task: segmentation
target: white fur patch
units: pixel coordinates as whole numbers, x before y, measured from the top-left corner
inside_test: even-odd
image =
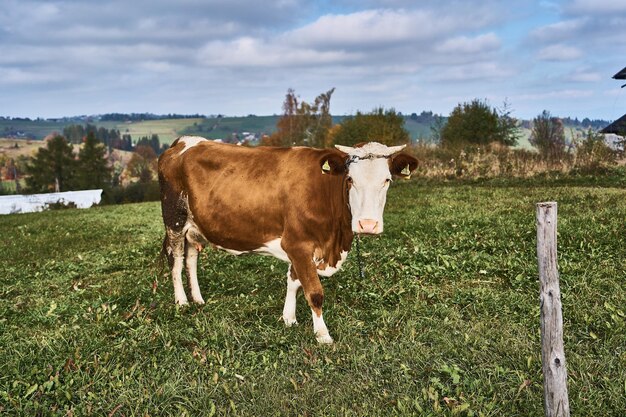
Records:
[[[327,328],[323,319],[323,315],[321,313],[318,317],[312,309],[312,313],[314,332],[318,343],[323,344],[332,344],[333,340],[329,333]]]
[[[247,253],[258,253],[264,255],[270,255],[276,258],[286,262],[290,262],[289,257],[283,249],[281,245],[281,238],[277,238],[267,242],[262,246],[258,248],[251,251],[241,251],[225,248],[220,246],[216,246],[218,249],[223,250],[231,254],[236,255],[241,255]]]
[[[253,252],[270,255],[276,258],[286,262],[290,262],[289,257],[283,249],[281,245],[281,238],[277,238],[272,240],[265,243],[264,246],[254,250]]]
[[[186,136],[179,138],[179,142],[183,142],[185,144],[185,148],[178,154],[181,155],[185,152],[192,147],[196,146],[199,143],[207,141],[205,138],[197,136]]]
[[[377,142],[370,142],[360,147],[352,147],[340,145],[335,145],[336,148],[345,153],[347,153],[352,156],[355,156],[360,158],[381,157],[387,157],[403,150],[407,145],[402,145],[389,147],[385,145],[381,144]]]
[[[239,251],[222,247],[223,246],[216,245],[216,248],[227,252],[233,255],[239,256],[245,253],[249,253],[250,252]]]
[[[283,312],[283,319],[287,327],[297,324],[296,315],[296,298],[298,290],[301,286],[300,280],[292,280],[291,275],[291,267],[290,265],[287,275],[287,289]]]
[[[347,251],[342,251],[340,255],[341,259],[337,261],[337,263],[334,267],[329,265],[323,270],[317,269],[318,275],[322,276],[327,277],[331,276],[338,271],[339,271],[344,261],[346,260],[348,253]],[[325,262],[323,259],[318,259],[314,257],[313,260],[316,266],[317,266]]]

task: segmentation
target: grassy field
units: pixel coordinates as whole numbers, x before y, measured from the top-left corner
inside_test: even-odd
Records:
[[[194,119],[175,119],[151,120],[138,122],[120,123],[115,126],[122,134],[131,134],[133,141],[137,141],[142,137],[146,137],[150,138],[153,133],[159,136],[160,142],[169,144],[179,137],[187,129],[195,124],[202,123],[204,119],[198,118]]]
[[[42,141],[37,140],[15,139],[4,139],[0,138],[0,156],[7,156],[11,158],[16,158],[22,156],[31,157],[35,155],[37,151],[42,145]]]
[[[155,262],[163,234],[158,203],[153,203],[1,216],[0,294],[0,415],[144,416],[277,415],[328,416],[400,415],[543,416],[537,272],[535,250],[535,202],[550,200],[559,202],[559,259],[572,416],[623,416],[626,409],[626,243],[626,190],[623,183],[616,187],[570,186],[523,181],[474,184],[424,183],[418,179],[393,185],[389,193],[384,236],[361,240],[367,278],[359,279],[354,251],[339,274],[323,280],[326,289],[325,320],[336,343],[332,346],[318,346],[313,335],[310,313],[302,296],[298,296],[298,326],[287,330],[280,319],[285,291],[285,265],[275,259],[260,256],[236,257],[211,250],[203,254],[200,265],[200,283],[207,305],[174,307],[171,282],[162,276]]]

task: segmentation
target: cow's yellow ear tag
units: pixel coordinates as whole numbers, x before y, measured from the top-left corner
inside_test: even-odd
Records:
[[[331,168],[327,159],[322,166],[322,171],[323,173],[327,173],[331,171]]]
[[[405,176],[410,177],[411,173],[409,164],[407,164],[407,165],[401,172],[401,174]]]

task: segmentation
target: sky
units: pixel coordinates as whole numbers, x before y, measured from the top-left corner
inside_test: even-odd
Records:
[[[340,115],[368,112],[381,105],[408,114],[428,110],[447,116],[456,105],[478,98],[501,110],[505,101],[516,118],[531,119],[546,109],[556,116],[614,120],[626,113],[626,82],[610,78],[626,65],[626,0],[509,1],[391,0],[374,1],[366,0],[132,0],[0,0],[0,116],[42,118],[110,113],[194,114],[239,116],[280,114],[287,89],[293,88],[302,101],[312,102],[318,95],[334,88],[330,113]]]

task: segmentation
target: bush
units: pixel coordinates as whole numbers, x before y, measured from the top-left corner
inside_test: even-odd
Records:
[[[501,177],[528,177],[547,170],[547,166],[538,153],[520,149],[513,149],[496,142],[485,146],[471,145],[456,148],[421,145],[414,146],[409,150],[419,161],[417,174],[427,178],[451,179],[458,178],[467,178],[471,179]]]
[[[58,200],[57,202],[53,203],[46,203],[44,210],[56,210],[73,209],[77,208],[77,206],[75,202],[71,201],[67,202],[63,200]]]
[[[160,190],[158,182],[152,181],[153,182],[141,183],[142,182],[133,183],[125,187],[120,186],[108,188],[103,191],[102,204],[115,204],[132,203],[152,201],[158,201],[160,197]]]
[[[410,138],[409,133],[404,127],[404,118],[393,109],[386,109],[379,107],[368,113],[357,112],[356,115],[345,118],[342,122],[339,129],[335,129],[331,131],[332,135],[330,142],[337,144],[352,146],[364,142],[375,141],[389,146],[410,143]]]
[[[576,172],[587,174],[601,174],[606,172],[610,166],[616,165],[617,157],[617,152],[609,147],[606,143],[603,135],[589,129],[581,143],[576,147],[576,159],[574,168]]]
[[[461,148],[468,145],[480,145],[484,146],[494,142],[498,142],[504,145],[514,146],[517,142],[518,137],[517,120],[511,116],[508,103],[504,103],[504,108],[499,115],[497,110],[490,107],[486,101],[475,99],[471,102],[457,105],[448,118],[446,125],[440,130],[441,144],[449,148]]]
[[[533,120],[532,132],[529,139],[531,144],[537,148],[539,152],[550,164],[555,165],[562,164],[567,155],[564,127],[562,120],[556,117],[552,117],[549,111],[545,110]]]

